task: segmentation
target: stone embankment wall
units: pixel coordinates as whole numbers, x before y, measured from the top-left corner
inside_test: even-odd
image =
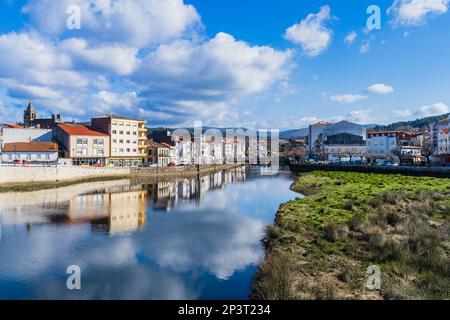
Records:
[[[131,178],[134,180],[143,180],[177,178],[190,178],[194,177],[199,174],[204,175],[220,171],[226,170],[230,170],[236,168],[242,167],[242,164],[226,164],[222,165],[202,165],[199,172],[196,166],[169,167],[157,168],[135,168],[131,169]]]
[[[183,167],[143,168],[92,168],[72,166],[56,167],[42,167],[0,166],[0,184],[32,183],[41,182],[57,182],[75,180],[81,180],[85,178],[115,177],[123,176],[124,177],[148,179],[159,178],[193,177],[198,174],[196,166]],[[200,169],[200,174],[207,174],[223,170],[227,170],[243,166],[240,164],[226,164],[224,165],[202,165]]]
[[[130,175],[130,168],[91,168],[71,166],[63,167],[42,167],[0,166],[0,183],[15,183],[38,182],[56,182],[89,178],[111,176],[126,176]]]

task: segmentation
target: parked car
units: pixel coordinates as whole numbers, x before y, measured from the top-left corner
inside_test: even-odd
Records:
[[[173,162],[172,162],[168,164],[168,167],[176,167],[176,164]]]

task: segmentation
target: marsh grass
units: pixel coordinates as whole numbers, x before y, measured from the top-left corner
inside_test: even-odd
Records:
[[[449,223],[450,209],[450,180],[437,178],[338,172],[313,172],[299,176],[292,186],[294,191],[302,191],[308,196],[288,202],[280,207],[274,229],[268,230],[269,237],[274,239],[263,270],[255,282],[256,289],[260,281],[264,283],[264,294],[258,297],[321,299],[357,298],[366,299],[380,298],[387,299],[448,299],[450,290],[450,227]],[[382,289],[378,292],[368,292],[364,287],[365,268],[373,264],[380,265],[382,272]],[[301,267],[296,269],[288,268],[291,278],[301,279],[293,290],[287,290],[280,279],[286,279],[286,274],[280,266],[286,264],[286,260],[272,259],[273,251],[279,256],[287,255],[291,261],[296,261]],[[287,236],[297,238],[292,242],[279,241]],[[274,282],[276,289],[268,290],[269,282]]]

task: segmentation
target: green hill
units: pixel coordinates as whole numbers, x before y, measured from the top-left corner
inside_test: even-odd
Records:
[[[373,129],[376,131],[389,130],[396,130],[408,128],[418,129],[420,130],[426,128],[431,124],[435,122],[437,122],[446,118],[450,115],[448,114],[443,114],[445,115],[434,116],[418,119],[411,121],[407,121],[397,122],[389,125],[383,126],[377,126]]]

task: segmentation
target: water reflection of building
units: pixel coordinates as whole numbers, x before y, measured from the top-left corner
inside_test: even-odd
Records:
[[[78,195],[69,200],[69,204],[66,212],[62,215],[52,215],[50,218],[53,223],[75,224],[76,223],[90,223],[95,230],[102,230],[107,232],[112,235],[128,233],[136,231],[140,229],[144,226],[146,220],[147,200],[147,192],[140,190],[125,190],[122,186],[118,192],[110,192]]]
[[[199,177],[192,179],[185,179],[168,182],[163,182],[146,184],[142,187],[148,191],[148,197],[153,203],[154,209],[159,210],[169,211],[178,204],[179,201],[195,199],[200,200],[209,191],[216,189],[220,189],[231,183],[242,181],[246,180],[246,171],[244,167],[228,171],[223,171],[212,174]]]
[[[141,190],[139,191],[132,191],[117,193],[104,194],[105,204],[104,208],[107,213],[106,219],[94,220],[92,223],[95,228],[105,229],[111,235],[122,234],[134,232],[144,227],[146,219],[147,206],[148,202],[146,191]]]

